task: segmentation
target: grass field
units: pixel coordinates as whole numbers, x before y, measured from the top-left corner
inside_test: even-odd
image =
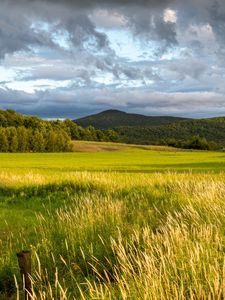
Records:
[[[225,154],[217,152],[181,152],[171,149],[114,145],[96,145],[89,143],[87,152],[79,152],[85,150],[85,143],[77,145],[77,153],[41,154],[0,154],[0,299],[23,299],[23,294],[16,256],[16,252],[25,249],[32,249],[32,260],[33,299],[148,299],[225,299],[225,207],[224,203],[225,187]]]

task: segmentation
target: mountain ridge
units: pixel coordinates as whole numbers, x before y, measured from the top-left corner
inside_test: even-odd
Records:
[[[78,125],[85,127],[91,126],[102,129],[112,129],[117,132],[121,141],[126,143],[137,144],[170,144],[172,140],[181,141],[186,141],[194,136],[198,136],[207,139],[207,141],[214,142],[221,147],[225,147],[225,116],[208,118],[197,119],[173,117],[169,116],[161,116],[155,117],[136,114],[131,114],[116,110],[108,110],[97,114],[78,119]]]
[[[83,127],[93,126],[98,129],[106,129],[124,126],[156,126],[169,124],[188,120],[192,119],[187,118],[168,116],[148,116],[140,114],[134,113],[129,113],[122,111],[114,109],[110,109],[98,113],[90,115],[74,120],[77,124]]]

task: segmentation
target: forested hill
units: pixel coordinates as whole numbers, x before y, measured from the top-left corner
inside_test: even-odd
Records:
[[[92,125],[97,128],[111,128],[117,132],[121,141],[126,143],[139,144],[164,144],[172,146],[179,146],[183,147],[182,142],[186,142],[194,136],[198,136],[205,139],[209,142],[215,142],[220,147],[225,147],[225,117],[221,117],[204,119],[191,119],[166,116],[157,117],[147,116],[136,114],[131,114],[116,110],[108,110],[97,114],[76,120],[76,122],[84,127]]]
[[[187,120],[187,119],[183,118],[166,116],[146,116],[138,114],[132,114],[117,110],[106,110],[106,111],[75,120],[76,123],[81,126],[84,127],[92,126],[99,129],[106,129],[123,126],[156,126],[174,123]]]
[[[145,127],[141,126],[137,127],[130,127],[126,126],[115,128],[119,135],[122,140],[127,143],[146,144],[172,144],[176,141],[185,141],[189,139],[194,136],[199,136],[204,138],[208,141],[212,141],[225,148],[225,117],[221,117],[219,118],[203,119],[178,122],[171,124],[164,125],[158,126]]]

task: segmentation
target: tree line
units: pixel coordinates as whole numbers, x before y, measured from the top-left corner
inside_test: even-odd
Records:
[[[0,152],[67,152],[72,151],[72,145],[71,140],[67,133],[62,130],[51,130],[47,131],[44,129],[38,129],[26,128],[23,126],[18,127],[0,127]]]
[[[65,152],[72,151],[72,140],[104,141],[115,142],[119,140],[118,135],[114,130],[97,130],[93,127],[82,128],[72,121],[68,119],[62,121],[58,120],[50,121],[36,117],[24,116],[12,110],[0,110],[0,152]]]

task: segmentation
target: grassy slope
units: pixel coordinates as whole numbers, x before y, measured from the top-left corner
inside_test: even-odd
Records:
[[[224,203],[225,181],[224,169],[225,157],[223,153],[209,152],[176,152],[154,151],[132,148],[121,151],[88,153],[45,154],[0,154],[0,291],[4,291],[0,299],[8,299],[11,293],[15,297],[13,273],[20,279],[14,252],[26,248],[33,248],[33,259],[36,299],[73,299],[76,294],[77,299],[145,299],[186,299],[205,299],[210,296],[215,299],[225,296],[223,263],[225,246],[224,241]],[[50,288],[45,284],[46,280],[50,283],[54,297],[50,298]],[[36,258],[35,253],[40,257],[41,266]],[[176,172],[191,169],[195,172]],[[163,172],[169,169],[173,172]],[[47,268],[48,276],[44,273]],[[207,175],[204,171],[211,171]]]

